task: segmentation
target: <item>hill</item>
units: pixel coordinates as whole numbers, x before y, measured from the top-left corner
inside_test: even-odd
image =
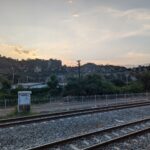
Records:
[[[63,66],[61,60],[51,59],[47,60],[37,59],[21,60],[21,61],[10,58],[0,56],[0,75],[5,77],[11,81],[15,83],[22,82],[42,82],[47,80],[50,76],[50,75],[55,74],[60,77],[64,78],[70,76],[77,76],[78,74],[78,67],[70,67],[65,65]],[[131,80],[135,80],[136,78],[136,74],[142,72],[144,72],[150,70],[150,66],[140,66],[133,68],[127,68],[122,66],[104,65],[97,65],[92,63],[88,63],[81,66],[81,73],[82,75],[91,74],[95,73],[103,75],[106,78],[110,80],[117,79],[126,80],[124,81]]]

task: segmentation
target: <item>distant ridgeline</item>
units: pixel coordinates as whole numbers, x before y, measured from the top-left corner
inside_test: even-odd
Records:
[[[51,59],[47,60],[37,59],[32,60],[32,59],[25,60],[21,60],[21,61],[10,58],[2,57],[0,55],[0,76],[4,76],[11,81],[13,80],[14,83],[23,82],[45,82],[50,76],[54,74],[58,76],[68,77],[71,76],[77,76],[78,74],[78,67],[69,67],[65,65],[63,66],[61,60]],[[91,74],[95,73],[100,74],[106,78],[110,79],[124,78],[125,81],[128,76],[128,80],[136,80],[135,78],[135,74],[141,72],[149,71],[150,69],[150,65],[148,66],[141,66],[134,68],[128,68],[120,66],[106,65],[97,65],[92,63],[88,63],[81,66],[81,73],[82,75]]]

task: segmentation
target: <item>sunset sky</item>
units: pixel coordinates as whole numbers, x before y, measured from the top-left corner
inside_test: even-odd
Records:
[[[93,62],[99,64],[131,65],[150,63],[150,0],[0,0],[0,54],[3,56],[11,57],[19,59],[36,58],[48,59],[51,58],[61,59],[64,64],[72,65],[76,64],[76,60],[80,59],[83,63],[88,62]]]

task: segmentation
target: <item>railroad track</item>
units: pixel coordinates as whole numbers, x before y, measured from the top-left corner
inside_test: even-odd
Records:
[[[121,104],[123,103],[108,106],[100,107],[100,106],[93,108],[79,109],[77,110],[67,111],[56,113],[46,114],[38,115],[34,115],[25,117],[21,117],[9,119],[6,119],[0,120],[0,128],[3,128],[13,126],[25,124],[35,123],[45,121],[53,120],[57,119],[70,117],[83,115],[95,113],[102,112],[111,111],[121,109],[123,109],[137,107],[150,105],[150,101],[146,101],[142,102],[136,101],[138,102],[126,103]]]
[[[27,150],[29,150],[71,150],[94,150],[98,149],[100,150],[104,149],[110,145],[111,144],[119,142],[122,140],[125,140],[150,131],[150,118],[147,118],[143,119],[131,122],[124,124],[119,125],[112,127],[106,129],[100,130],[95,131],[81,135],[72,137],[51,143],[43,145],[41,145]]]

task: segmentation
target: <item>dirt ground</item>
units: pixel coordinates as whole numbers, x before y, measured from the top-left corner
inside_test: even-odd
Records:
[[[15,107],[10,107],[12,108],[5,108],[7,109],[3,108],[0,108],[0,118],[8,116],[14,112],[15,111]]]
[[[109,104],[117,104],[117,101],[115,100],[109,100],[111,101],[107,100],[108,101],[104,100],[105,101],[101,101],[93,102],[95,101],[87,102],[59,102],[51,103],[41,104],[31,105],[31,111],[33,114],[50,113],[56,112],[65,111],[76,109],[81,109],[94,107],[99,106],[105,106]],[[16,107],[12,107],[10,108],[0,108],[0,118],[9,116],[13,116],[10,114],[13,114],[15,111]],[[129,101],[131,101],[131,99],[128,100],[120,99],[119,102],[125,102],[125,103]],[[133,100],[137,102],[137,99]]]
[[[88,107],[92,107],[96,106],[92,103],[67,103],[63,104],[65,103],[48,103],[44,104],[32,105],[31,108],[32,113],[36,114],[47,113],[57,112],[71,110],[76,109],[80,109]],[[8,108],[0,108],[0,118],[10,116],[15,112],[16,107],[12,107]]]

